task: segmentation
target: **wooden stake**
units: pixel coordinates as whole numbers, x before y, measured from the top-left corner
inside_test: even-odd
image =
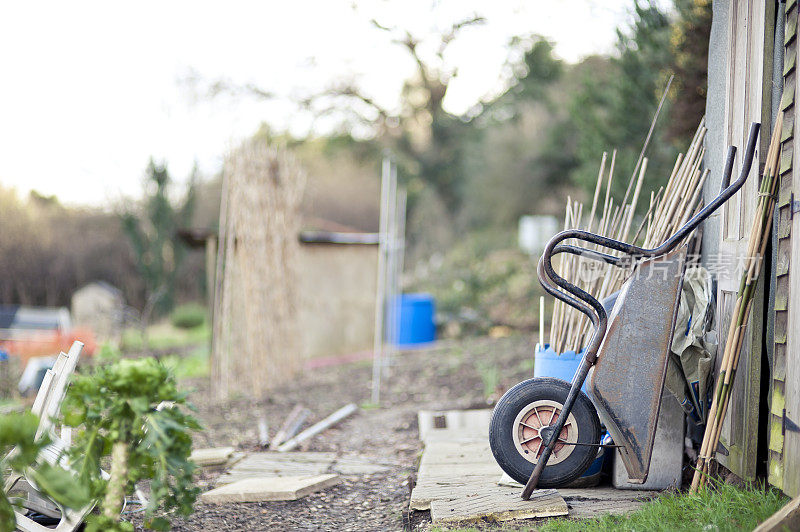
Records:
[[[278,452],[285,452],[290,451],[297,447],[302,442],[307,440],[339,422],[356,412],[358,409],[357,405],[351,403],[343,407],[324,419],[278,447]]]

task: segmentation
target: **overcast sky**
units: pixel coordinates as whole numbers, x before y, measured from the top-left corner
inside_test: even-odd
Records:
[[[190,1],[87,2],[55,0],[3,3],[0,12],[0,185],[26,193],[31,189],[58,196],[64,203],[102,205],[140,194],[143,172],[150,156],[167,161],[172,175],[183,181],[196,160],[204,173],[216,173],[228,148],[255,131],[261,122],[303,134],[312,124],[285,101],[264,102],[248,98],[199,98],[183,81],[192,71],[208,79],[225,78],[237,83],[254,83],[281,96],[318,90],[337,78],[354,77],[365,91],[389,108],[395,104],[403,80],[414,71],[410,60],[384,33],[368,24],[370,17],[424,34],[475,13],[485,16],[488,24],[467,30],[451,48],[448,61],[460,71],[445,101],[449,111],[460,113],[498,89],[511,35],[539,33],[555,41],[557,54],[568,61],[613,49],[616,27],[627,19],[632,0],[363,0],[354,10],[350,1],[320,0],[202,2]]]

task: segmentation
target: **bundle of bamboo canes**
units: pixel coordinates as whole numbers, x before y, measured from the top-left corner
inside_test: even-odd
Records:
[[[692,483],[691,493],[695,493],[707,483],[710,462],[714,459],[718,445],[742,348],[743,337],[749,321],[752,300],[755,286],[759,277],[764,254],[769,238],[778,185],[780,134],[784,115],[780,113],[776,120],[765,163],[763,178],[760,185],[757,208],[750,234],[744,272],[739,287],[730,326],[725,344],[717,382]]]
[[[679,154],[666,186],[651,194],[649,207],[631,241],[636,242],[642,238],[642,247],[654,247],[662,243],[691,217],[700,207],[703,184],[708,174],[700,169],[704,154],[703,142],[706,131],[704,118],[698,127],[685,155]],[[607,153],[603,154],[589,216],[583,219],[583,204],[568,198],[563,229],[582,229],[621,241],[628,241],[647,165],[647,158],[643,159],[641,167],[632,174],[621,202],[616,207],[611,191],[616,155],[615,151],[611,157],[607,180],[605,174]],[[555,268],[559,275],[601,300],[619,290],[630,271],[572,255],[561,254]],[[579,311],[556,299],[550,333],[550,346],[558,353],[581,350],[592,323]],[[605,182],[605,195],[599,220],[595,222],[601,191]],[[618,256],[618,252],[581,242],[582,246]]]
[[[212,383],[214,393],[221,398],[235,392],[257,397],[272,386],[286,381],[300,370],[301,359],[298,355],[296,316],[296,276],[295,267],[300,219],[299,206],[304,192],[305,175],[291,155],[280,149],[271,148],[263,141],[252,139],[230,153],[225,161],[220,219],[220,230],[213,317],[212,362]]]
[[[626,239],[629,231],[638,200],[642,181],[647,165],[647,159],[643,160],[642,167],[635,180],[635,192],[630,202],[623,201],[620,205],[615,206],[611,191],[617,152],[613,152],[611,158],[606,180],[606,166],[608,154],[604,152],[590,212],[584,220],[583,204],[568,197],[565,216],[564,229],[577,228],[583,229],[616,239]],[[616,285],[608,278],[605,266],[573,255],[561,255],[556,266],[556,272],[588,292],[604,297],[608,290]],[[581,313],[557,300],[554,309],[553,319],[551,323],[551,338],[550,345],[559,353],[569,349],[577,351],[589,322]],[[603,182],[607,183],[600,219],[595,221]],[[587,246],[594,249],[596,245]]]

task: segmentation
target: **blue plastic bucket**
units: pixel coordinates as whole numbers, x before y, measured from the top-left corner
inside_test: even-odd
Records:
[[[396,337],[392,340],[395,345],[404,347],[417,346],[435,341],[435,326],[434,322],[435,306],[433,295],[423,293],[413,293],[398,296],[395,300],[395,312],[397,322]]]
[[[571,382],[579,366],[582,359],[582,352],[567,351],[560,354],[551,349],[549,344],[544,344],[544,350],[541,345],[537,345],[537,349],[535,353],[534,377],[551,377],[558,378],[567,382]],[[585,381],[582,390],[586,394],[586,385]]]

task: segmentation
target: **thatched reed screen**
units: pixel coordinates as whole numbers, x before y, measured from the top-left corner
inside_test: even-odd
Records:
[[[213,316],[212,365],[212,383],[215,395],[225,398],[235,392],[251,396],[261,395],[272,386],[294,377],[301,368],[296,313],[295,290],[299,219],[299,207],[305,184],[305,175],[292,156],[283,150],[270,147],[263,141],[249,140],[228,155],[224,167],[219,240]]]

